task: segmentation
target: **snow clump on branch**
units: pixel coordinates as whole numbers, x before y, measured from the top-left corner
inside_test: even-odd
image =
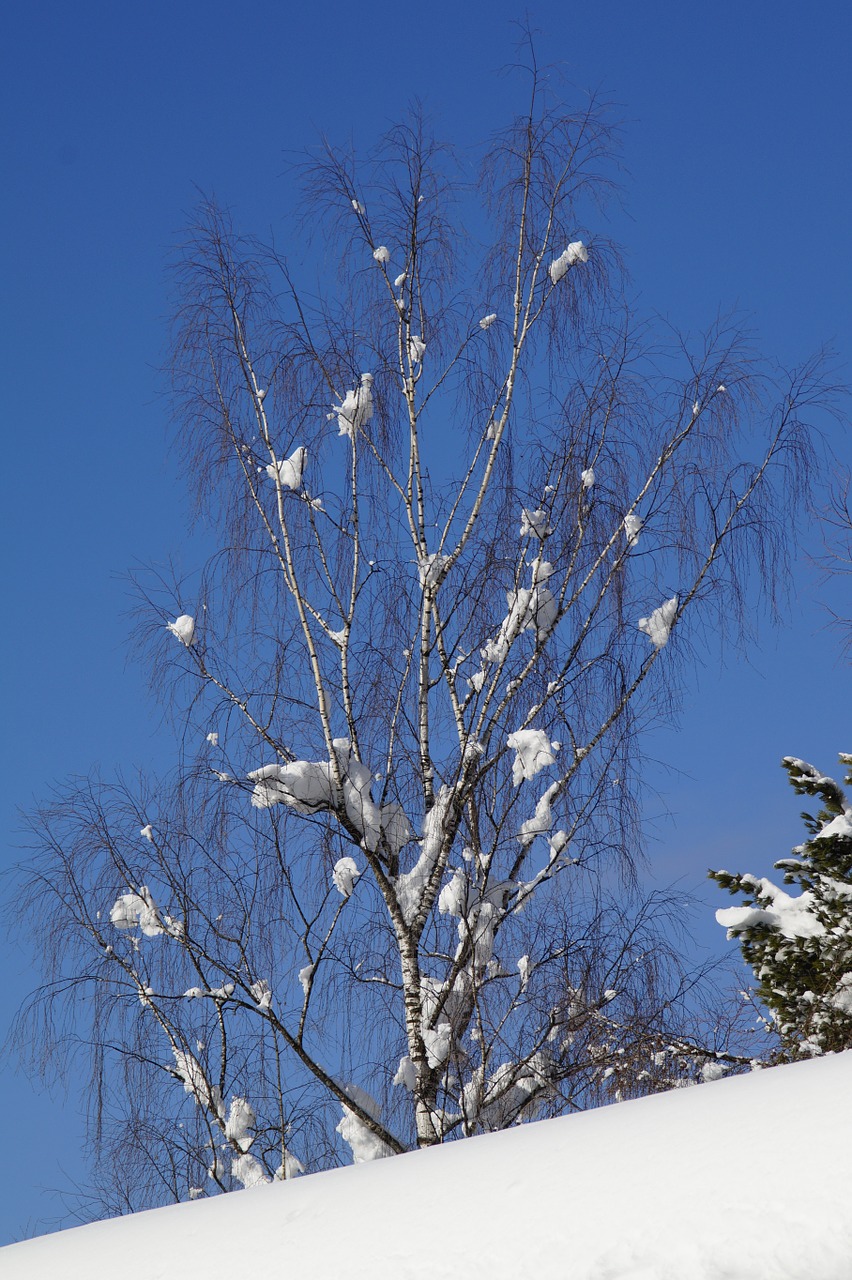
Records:
[[[373,257],[378,264],[386,264],[390,258],[390,253],[386,245],[379,245],[373,252]]]
[[[418,570],[421,588],[425,589],[437,585],[445,566],[449,562],[449,557],[438,553],[433,553],[422,557],[418,563]]]
[[[355,433],[365,425],[372,418],[373,412],[372,385],[374,380],[371,373],[362,373],[359,387],[347,392],[340,404],[334,407],[328,416],[330,420],[336,416],[340,435],[353,438]]]
[[[497,638],[488,641],[480,651],[483,661],[488,663],[501,662],[505,660],[513,643],[524,630],[535,630],[538,642],[543,643],[553,629],[558,615],[558,604],[551,591],[539,581],[542,571],[549,567],[547,562],[536,562],[533,568],[533,586],[506,593],[508,612],[501,625]]]
[[[166,624],[169,631],[188,648],[194,643],[195,627],[195,621],[193,616],[184,614],[177,617],[174,622],[169,622]]]
[[[542,541],[553,532],[547,521],[547,514],[544,509],[530,510],[523,507],[519,537],[531,535]]]
[[[444,833],[444,826],[453,794],[452,788],[443,785],[436,798],[434,805],[424,819],[420,856],[412,870],[398,877],[396,892],[398,902],[406,924],[411,924],[421,904],[423,894],[441,852]]]
[[[643,524],[643,520],[637,514],[630,512],[624,518],[623,525],[627,541],[628,547],[632,548],[637,545]]]
[[[538,729],[523,729],[510,734],[507,739],[507,745],[516,752],[513,768],[513,784],[516,788],[524,780],[531,780],[543,769],[556,763],[554,752],[559,750],[561,744],[550,741],[545,731]]]
[[[384,1158],[393,1154],[392,1149],[364,1122],[346,1104],[342,1104],[343,1116],[336,1129],[341,1138],[349,1145],[352,1151],[354,1164]],[[349,1084],[344,1086],[344,1091],[350,1099],[374,1120],[378,1121],[380,1114],[379,1104],[369,1094],[355,1085]]]
[[[411,838],[411,829],[403,809],[394,801],[379,808],[370,795],[371,773],[367,766],[353,757],[349,739],[334,739],[333,744],[342,785],[343,813],[361,834],[364,848],[371,852],[376,850],[383,839],[394,856]],[[269,808],[281,802],[299,813],[312,814],[324,811],[336,812],[338,804],[332,763],[297,760],[287,765],[271,764],[249,773],[248,778],[254,785],[251,803],[255,808]]]
[[[333,882],[337,890],[345,899],[351,895],[355,884],[361,873],[352,857],[346,856],[339,859],[335,864],[332,875]]]
[[[203,1067],[191,1052],[172,1047],[175,1064],[175,1075],[182,1081],[185,1092],[192,1096],[195,1102],[211,1112],[221,1120],[225,1119],[225,1111],[220,1088],[209,1081]]]
[[[249,987],[250,994],[260,1010],[264,1010],[268,1009],[272,1001],[273,995],[267,979],[259,979]]]
[[[118,929],[124,931],[140,928],[144,936],[153,937],[165,934],[174,937],[180,936],[182,929],[180,922],[167,915],[161,915],[147,886],[142,885],[137,893],[132,892],[120,896],[110,910],[110,922]]]
[[[588,252],[582,241],[577,241],[569,244],[562,254],[551,262],[549,269],[549,273],[553,286],[560,282],[571,267],[579,263],[586,263],[588,259]]]
[[[654,610],[649,617],[640,618],[638,622],[638,629],[648,635],[657,650],[666,645],[672,628],[676,619],[678,606],[678,597],[674,596]]]
[[[280,460],[276,463],[269,464],[266,468],[266,473],[270,480],[289,490],[295,490],[300,487],[307,459],[307,448],[299,447],[291,454],[289,458]]]
[[[413,335],[409,338],[408,345],[408,352],[410,363],[414,365],[422,362],[422,359],[426,349],[426,344],[420,336]]]
[[[557,796],[560,788],[560,784],[557,780],[546,790],[537,803],[535,811],[532,817],[523,822],[516,837],[523,847],[530,845],[537,836],[548,834],[552,828],[554,820],[552,812],[552,803]],[[559,744],[551,744],[557,750]]]

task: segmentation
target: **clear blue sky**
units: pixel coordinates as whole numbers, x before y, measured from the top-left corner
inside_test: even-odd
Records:
[[[284,157],[313,143],[321,132],[366,147],[418,96],[440,133],[466,148],[506,121],[516,87],[496,72],[513,57],[518,6],[499,0],[408,6],[391,3],[294,5],[280,1],[152,0],[143,7],[96,0],[33,2],[6,11],[0,60],[3,201],[0,216],[4,446],[3,489],[3,671],[2,865],[15,861],[15,812],[71,773],[168,763],[169,742],[146,698],[142,673],[126,663],[127,597],[120,575],[136,562],[196,563],[172,458],[161,375],[169,301],[163,265],[200,187],[233,207],[239,225],[262,234],[278,227],[294,196]],[[788,363],[833,340],[850,376],[852,147],[848,86],[852,8],[841,0],[824,0],[808,13],[787,0],[719,0],[713,5],[605,0],[581,7],[541,0],[528,6],[542,61],[560,62],[578,87],[599,89],[618,103],[625,124],[626,210],[609,229],[624,243],[639,304],[693,330],[734,305],[750,313],[763,349]],[[703,670],[677,730],[659,734],[652,749],[683,775],[657,771],[649,815],[671,809],[650,849],[660,878],[699,887],[709,905],[700,937],[716,941],[704,871],[710,863],[764,872],[799,836],[797,803],[777,766],[782,753],[802,754],[829,770],[838,749],[852,750],[848,715],[852,678],[818,600],[831,594],[838,611],[852,614],[849,588],[818,589],[805,563],[798,568],[788,631],[764,634],[748,665],[738,653]],[[79,1101],[37,1094],[6,1062],[0,1069],[7,1142],[0,1168],[0,1244],[62,1209],[44,1193],[81,1177]],[[1,939],[0,1027],[5,1028],[32,980],[20,955]],[[848,437],[838,430],[834,447],[852,462]]]

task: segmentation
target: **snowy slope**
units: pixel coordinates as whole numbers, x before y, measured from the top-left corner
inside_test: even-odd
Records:
[[[841,1055],[766,1071],[372,1163],[86,1226],[0,1249],[2,1280],[88,1280],[89,1275],[133,1274],[152,1280],[220,1276],[292,1276],[294,1280],[445,1280],[519,1280],[543,1276],[578,1280],[850,1280],[852,1270],[852,1051]]]

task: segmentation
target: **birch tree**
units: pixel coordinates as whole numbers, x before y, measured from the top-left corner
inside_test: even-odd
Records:
[[[235,232],[227,212],[205,201],[180,253],[173,367],[178,442],[200,509],[220,548],[200,574],[172,583],[152,573],[139,579],[153,679],[179,729],[174,776],[133,786],[93,781],[70,788],[33,820],[38,842],[15,908],[44,944],[47,980],[21,1024],[34,1043],[92,1056],[97,1084],[91,1119],[114,1210],[383,1156],[667,1086],[712,1060],[737,1065],[720,1024],[699,1030],[684,1017],[688,981],[668,940],[680,899],[638,895],[640,734],[673,712],[684,671],[723,634],[739,640],[782,576],[811,451],[806,416],[822,394],[817,364],[770,380],[733,324],[720,323],[698,341],[653,339],[625,305],[619,256],[602,231],[612,140],[597,107],[567,114],[536,76],[528,110],[487,150],[475,179],[414,120],[395,129],[363,169],[350,154],[323,147],[303,172],[314,257],[297,266],[294,246],[265,248]]]

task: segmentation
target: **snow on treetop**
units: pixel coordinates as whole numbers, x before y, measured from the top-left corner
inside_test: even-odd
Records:
[[[195,619],[190,615],[184,614],[178,616],[174,622],[167,622],[166,626],[171,633],[185,645],[188,647],[192,645],[194,641],[195,627]]]
[[[637,625],[639,630],[647,634],[657,649],[665,646],[669,638],[671,630],[677,615],[678,603],[678,597],[674,596],[660,606],[648,617],[640,618]]]
[[[551,262],[549,269],[550,280],[555,285],[561,281],[571,267],[579,263],[586,263],[588,259],[588,252],[582,241],[576,241],[569,244],[562,254]]]
[[[581,472],[581,480],[582,486],[586,491],[592,488],[595,482],[595,474],[594,469],[590,467]]]
[[[497,321],[497,313],[492,313],[485,316],[479,320],[479,327],[483,330],[487,330]]]

